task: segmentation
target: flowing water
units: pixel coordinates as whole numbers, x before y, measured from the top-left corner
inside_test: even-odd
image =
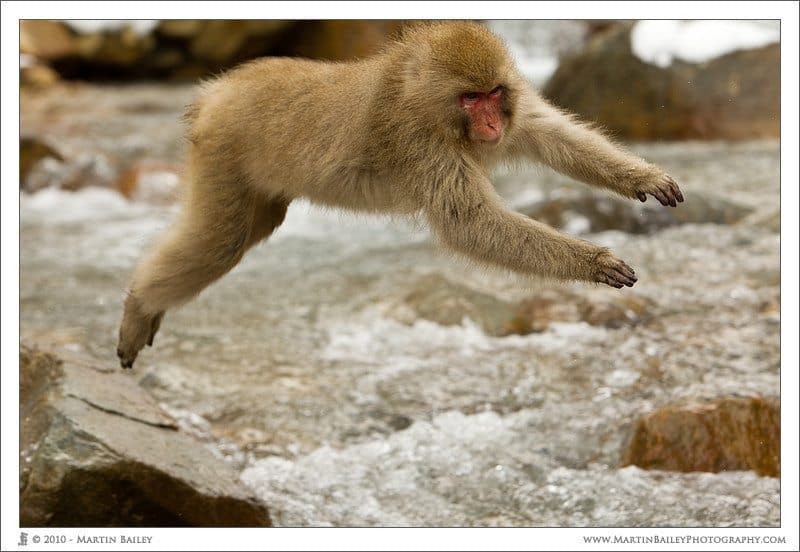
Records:
[[[478,268],[441,252],[420,223],[352,215],[294,202],[282,227],[233,271],[185,307],[167,314],[153,348],[144,350],[131,374],[174,415],[242,471],[242,479],[266,500],[278,525],[573,525],[775,526],[780,524],[779,480],[744,472],[682,474],[619,467],[620,456],[637,417],[671,401],[735,395],[779,395],[780,266],[779,261],[779,146],[772,141],[735,144],[676,143],[633,147],[668,169],[682,185],[689,205],[695,196],[735,202],[752,214],[731,224],[695,222],[637,235],[611,230],[581,236],[608,246],[638,270],[637,286],[620,291],[579,284],[561,285],[587,298],[629,293],[652,302],[648,323],[614,329],[577,322],[554,322],[545,332],[492,338],[472,319],[447,327],[422,318],[400,321],[390,311],[422,278],[434,274],[513,303],[559,283],[530,281]],[[21,196],[20,316],[22,338],[79,350],[115,366],[116,335],[125,284],[140,254],[177,214],[177,206],[127,201],[115,191],[93,187],[74,192],[49,189]],[[78,88],[71,101],[87,105],[87,112],[53,119],[35,113],[59,113],[60,98],[43,96],[23,114],[23,125],[47,134],[65,150],[126,155],[145,146],[167,157],[177,151],[178,115],[188,90],[147,85],[127,88]],[[498,189],[516,208],[581,187],[547,170],[527,169],[497,176]],[[81,129],[98,112],[120,115],[88,140]],[[574,232],[588,227],[571,215]]]

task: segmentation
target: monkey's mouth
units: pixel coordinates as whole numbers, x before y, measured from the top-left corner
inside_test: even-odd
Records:
[[[498,146],[502,140],[502,134],[500,134],[494,138],[490,139],[480,139],[480,142],[484,145],[490,148],[494,148]]]

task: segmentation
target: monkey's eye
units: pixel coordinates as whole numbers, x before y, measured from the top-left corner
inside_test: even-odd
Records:
[[[472,102],[476,101],[480,98],[481,94],[477,92],[467,92],[469,93],[464,93],[462,96],[462,100],[469,102]]]
[[[489,92],[489,95],[495,97],[501,94],[502,93],[504,89],[502,85],[498,85],[493,89]]]

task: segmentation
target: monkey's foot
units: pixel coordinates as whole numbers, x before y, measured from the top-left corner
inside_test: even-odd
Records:
[[[154,337],[158,330],[164,313],[160,312],[155,315],[147,315],[142,312],[137,301],[130,294],[125,303],[125,309],[119,332],[119,340],[117,352],[122,368],[131,368],[139,352],[145,345],[152,346]]]
[[[659,201],[662,205],[676,207],[678,202],[683,202],[684,198],[680,189],[672,177],[664,173],[636,190],[636,196],[640,201],[645,202],[647,198],[647,194],[651,195]]]
[[[617,258],[607,251],[602,251],[595,259],[594,263],[597,270],[594,281],[599,283],[603,283],[618,289],[624,286],[632,287],[638,280],[633,269],[624,262]]]

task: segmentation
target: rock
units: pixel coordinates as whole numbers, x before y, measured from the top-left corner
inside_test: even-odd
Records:
[[[303,21],[293,29],[290,37],[286,37],[278,47],[281,54],[330,60],[346,60],[368,56],[377,52],[390,36],[400,31],[407,22],[399,20],[319,20],[317,21]]]
[[[416,281],[401,299],[390,304],[387,309],[388,315],[406,324],[412,324],[420,318],[445,326],[461,325],[465,318],[479,325],[486,334],[491,336],[524,335],[546,331],[552,322],[585,322],[594,326],[601,326],[613,329],[636,325],[648,319],[655,305],[652,300],[630,293],[624,295],[600,292],[590,295],[582,295],[566,288],[557,287],[543,290],[520,302],[516,307],[511,303],[451,281],[437,274],[431,274]]]
[[[246,20],[246,29],[249,36],[260,37],[269,36],[279,32],[281,32],[298,23],[296,21],[276,20]]]
[[[45,20],[21,20],[20,25],[20,52],[33,55],[41,59],[47,60],[67,57],[73,55],[76,50],[75,36],[64,23]]]
[[[165,162],[137,162],[128,168],[117,180],[115,186],[118,191],[127,198],[136,201],[144,201],[154,204],[168,204],[177,200],[180,182],[179,169],[177,165]]]
[[[189,19],[185,20],[164,20],[160,21],[157,27],[156,32],[167,37],[176,38],[189,38],[198,35],[207,22],[204,20],[194,20]]]
[[[781,227],[781,215],[780,208],[774,209],[767,208],[752,213],[739,222],[742,224],[747,225],[758,226],[776,233],[780,233]]]
[[[53,187],[73,191],[92,186],[103,187],[111,187],[116,179],[118,170],[107,156],[101,153],[85,153],[72,158],[58,158],[52,155],[44,156],[39,163],[35,163],[27,172],[25,177],[21,181],[24,191],[34,192],[47,187]]]
[[[59,161],[63,161],[62,155],[48,143],[35,136],[22,136],[20,139],[20,188],[27,191],[32,191],[28,183],[28,177],[35,166],[44,159],[50,158]]]
[[[521,302],[512,317],[503,327],[502,335],[515,334],[524,335],[546,331],[552,322],[585,322],[591,325],[606,327],[612,329],[634,326],[648,319],[655,306],[654,302],[648,298],[630,293],[623,295],[600,292],[589,295],[581,295],[566,289],[557,288],[543,291],[532,297]]]
[[[590,300],[583,300],[580,305],[580,319],[593,326],[602,326],[612,329],[616,329],[628,326],[634,326],[648,319],[655,305],[654,301],[643,296],[628,293],[624,295],[619,294],[612,296],[594,297]]]
[[[204,60],[219,63],[232,60],[237,52],[245,43],[248,37],[247,21],[225,20],[209,20],[199,33],[192,38],[190,48],[191,53],[194,57]]]
[[[532,218],[573,234],[600,232],[610,230],[617,230],[632,234],[651,234],[666,228],[683,224],[695,223],[732,224],[736,223],[751,213],[752,208],[738,204],[721,197],[703,192],[686,193],[687,199],[678,209],[667,209],[659,208],[652,199],[647,204],[590,193],[565,191],[560,191],[558,195],[517,209],[522,213]]]
[[[20,69],[20,86],[37,89],[48,88],[59,81],[59,74],[48,66],[40,64],[36,64],[26,67]]]
[[[131,27],[125,27],[119,30],[80,36],[78,40],[78,50],[81,57],[95,65],[110,67],[119,66],[128,67],[138,63],[154,48],[155,40],[151,35],[142,35],[138,33]]]
[[[269,526],[268,510],[238,481],[238,474],[195,439],[177,430],[176,424],[132,378],[113,369],[105,369],[82,357],[66,352],[57,356],[23,344],[20,350],[20,525],[28,526]]]
[[[744,139],[758,137],[778,137],[780,128],[780,45],[776,44],[753,50],[740,50],[698,65],[677,61],[665,69],[643,62],[633,54],[631,46],[631,23],[612,27],[594,36],[582,53],[564,59],[544,89],[544,95],[560,106],[580,114],[583,118],[600,123],[615,135],[631,139]]]
[[[557,321],[562,322],[576,322],[580,320],[580,310],[576,296],[563,290],[545,290],[532,297],[521,302],[513,316],[503,325],[503,334],[513,334],[526,335],[532,333],[538,333],[547,330],[551,322]]]
[[[21,51],[49,60],[53,68],[65,78],[116,80],[143,78],[168,78],[172,80],[192,80],[220,72],[248,59],[264,56],[297,56],[335,60],[344,60],[367,56],[377,52],[389,36],[405,25],[403,21],[358,21],[208,20],[166,20],[159,22],[151,32],[139,32],[129,25],[95,31],[80,27],[74,31],[59,23],[38,20],[26,29],[21,38]],[[51,34],[55,37],[52,45],[45,40]]]
[[[507,322],[514,312],[511,304],[489,295],[450,281],[435,273],[418,279],[404,297],[389,306],[388,315],[408,325],[420,318],[444,325],[460,325],[466,317],[479,325],[488,335],[501,335]]]
[[[621,466],[635,465],[647,469],[688,472],[695,471],[717,472],[735,470],[753,470],[761,476],[780,477],[780,406],[777,400],[754,397],[750,398],[723,398],[710,402],[673,405],[667,406],[645,416],[639,420],[622,459]]]

